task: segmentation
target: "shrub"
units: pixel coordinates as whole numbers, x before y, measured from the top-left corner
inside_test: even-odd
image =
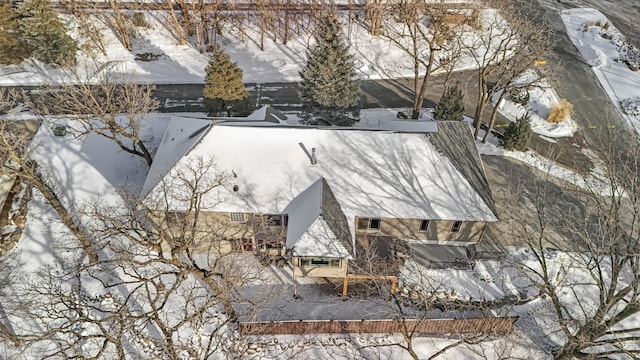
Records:
[[[551,123],[559,123],[565,120],[572,113],[573,105],[565,99],[560,99],[558,103],[554,106],[552,108],[546,120]]]
[[[622,100],[620,103],[621,108],[624,113],[628,115],[635,116],[640,116],[640,97],[633,97]]]
[[[511,99],[511,101],[517,104],[523,105],[523,106],[527,104],[530,98],[530,96],[527,90],[525,89],[519,88],[515,88],[510,91],[509,95]]]
[[[531,136],[532,131],[531,130],[530,119],[531,115],[527,112],[522,116],[518,117],[515,122],[511,123],[506,129],[503,137],[500,141],[500,145],[509,150],[526,151],[528,142]]]
[[[595,25],[595,23],[593,22],[586,22],[584,23],[583,24],[583,31],[586,32],[588,31],[590,27]]]
[[[132,17],[132,21],[133,25],[137,27],[148,28],[149,26],[145,19],[144,14],[145,13],[139,12],[135,12]]]
[[[606,21],[602,27],[604,30],[608,30],[610,26],[610,24],[607,20],[607,23]]]
[[[439,102],[434,109],[433,118],[436,120],[454,120],[459,121],[463,120],[465,108],[462,91],[459,87],[459,83],[457,83],[453,86],[447,87]]]

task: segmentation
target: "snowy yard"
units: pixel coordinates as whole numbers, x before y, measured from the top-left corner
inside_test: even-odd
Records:
[[[92,82],[112,72],[141,83],[164,84],[198,84],[204,82],[205,68],[209,60],[209,54],[201,54],[193,44],[178,45],[175,35],[167,24],[171,22],[168,13],[161,11],[147,11],[144,16],[149,28],[138,28],[132,42],[132,52],[125,49],[112,30],[105,24],[104,19],[94,16],[94,24],[102,34],[107,56],[99,52],[78,51],[78,67],[70,70],[56,70],[44,64],[31,60],[15,66],[0,66],[0,86],[56,84],[74,82]],[[312,34],[303,30],[299,35],[293,34],[286,46],[279,40],[275,42],[266,37],[262,51],[257,41],[261,37],[256,26],[247,25],[241,31],[235,27],[229,27],[226,34],[217,39],[225,51],[243,70],[245,83],[287,82],[300,80],[299,72],[306,60],[306,51],[314,42]],[[369,31],[361,22],[355,21],[348,27],[348,17],[344,14],[341,21],[345,24],[345,34],[351,43],[351,50],[354,55],[359,77],[363,79],[376,79],[414,76],[409,56],[396,45],[383,37],[372,37]],[[90,40],[81,35],[74,17],[65,17],[72,30],[70,34],[82,44]],[[456,70],[474,69],[474,63],[468,54],[457,62]],[[136,60],[136,54],[158,54],[158,59],[150,61]],[[470,28],[463,36],[471,39],[475,36]],[[480,15],[490,17],[496,14],[491,10],[487,10]]]
[[[51,131],[53,124],[65,124],[73,129],[74,121],[66,119],[46,119],[34,141],[36,157],[48,168],[59,187],[63,201],[71,207],[89,203],[119,204],[122,200],[119,195],[124,187],[139,188],[144,181],[147,167],[142,161],[120,151],[109,141],[96,136],[76,138],[71,134],[56,138]],[[462,303],[494,302],[502,300],[523,301],[536,293],[523,266],[537,266],[531,254],[516,248],[509,248],[509,258],[520,258],[521,266],[502,260],[478,260],[470,270],[428,269],[415,262],[408,262],[401,278],[404,286],[440,300],[447,298]],[[262,269],[263,283],[248,291],[259,293],[281,293],[270,313],[262,313],[269,319],[294,319],[298,318],[343,319],[377,316],[385,318],[389,308],[384,299],[372,301],[354,299],[346,302],[339,296],[339,290],[321,287],[316,280],[299,278],[298,292],[303,298],[296,300],[292,297],[292,275],[288,268],[272,267]],[[29,205],[29,219],[21,240],[8,256],[20,259],[19,272],[24,274],[29,281],[37,281],[38,269],[72,260],[75,252],[63,249],[65,230],[56,219],[56,215],[41,196],[36,195]],[[443,359],[470,358],[483,358],[475,352],[480,349],[489,354],[505,352],[513,356],[536,353],[538,358],[548,357],[546,332],[555,325],[548,315],[548,302],[541,299],[533,300],[506,310],[520,317],[517,333],[504,338],[488,341],[476,346],[460,346],[444,354]],[[256,358],[269,357],[276,353],[292,351],[301,356],[319,351],[335,351],[337,358],[351,358],[350,352],[361,354],[372,344],[393,344],[400,340],[397,336],[358,336],[345,338],[338,336],[317,337],[313,340],[295,336],[282,336],[277,344],[268,339],[257,339],[249,343]],[[151,114],[148,119],[147,136],[158,142],[171,114]],[[417,338],[415,348],[426,356],[455,341],[435,338]],[[549,261],[561,271],[571,264],[572,254],[549,253]],[[393,122],[394,109],[365,112],[364,117]],[[384,347],[381,353],[404,359],[408,355],[395,347]],[[573,271],[574,276],[583,276],[580,271]],[[546,329],[542,334],[536,331],[541,327]],[[105,157],[106,152],[114,155]]]
[[[524,358],[547,359],[564,339],[549,299],[538,295],[536,271],[540,271],[540,263],[534,252],[526,248],[508,247],[504,258],[475,260],[471,269],[433,269],[408,260],[401,271],[399,291],[406,291],[405,301],[410,304],[412,294],[432,303],[445,302],[490,308],[495,315],[518,315],[517,332],[503,338],[491,338],[476,345],[463,344],[444,353],[441,359]],[[63,204],[74,210],[93,204],[124,207],[124,193],[139,193],[150,169],[144,161],[121,150],[112,142],[97,135],[77,136],[77,121],[64,117],[46,117],[32,144],[33,157],[49,177]],[[179,46],[166,25],[166,14],[159,12],[145,16],[150,29],[139,29],[133,53],[125,50],[112,32],[101,22],[109,55],[93,57],[83,53],[73,75],[31,61],[18,66],[0,68],[0,85],[38,85],[50,82],[68,82],[76,76],[89,81],[114,70],[140,82],[159,83],[202,83],[208,58],[190,45]],[[274,294],[270,307],[259,315],[265,320],[390,318],[394,315],[385,299],[342,298],[338,290],[317,279],[299,278],[296,291],[302,298],[293,298],[293,277],[290,267],[262,266],[251,256],[237,257],[237,266],[256,269],[260,280],[242,290],[251,294]],[[574,9],[562,13],[569,34],[616,104],[625,107],[630,122],[640,133],[640,99],[640,74],[613,60],[619,56],[615,44],[601,36],[606,32],[619,41],[621,36],[614,27],[590,26],[585,29],[584,24],[607,21],[599,12],[587,9]],[[77,262],[77,250],[67,246],[72,235],[62,224],[56,213],[39,192],[35,191],[28,205],[28,219],[19,242],[5,258],[16,263],[12,271],[20,276],[20,284],[37,284],[45,273],[62,269],[64,264]],[[399,334],[366,335],[279,336],[242,340],[249,358],[262,359],[282,357],[301,358],[320,358],[330,356],[337,359],[376,358],[410,359],[408,353],[394,345],[403,341]],[[243,68],[246,82],[296,81],[311,35],[305,34],[293,37],[288,45],[266,41],[264,52],[253,40],[241,41],[238,31],[231,31],[221,42],[228,53]],[[593,264],[584,264],[584,254],[546,250],[541,254],[559,289],[558,294],[578,319],[597,306],[596,288],[589,272]],[[372,79],[412,75],[403,52],[386,41],[371,37],[363,26],[354,24],[347,33],[352,42],[361,78]],[[549,138],[571,136],[576,130],[575,122],[570,118],[559,124],[550,124],[545,120],[550,108],[560,99],[545,81],[541,81],[538,88],[530,90],[530,100],[524,107],[506,99],[499,105],[499,111],[512,121],[529,109],[533,114],[532,130]],[[480,153],[515,158],[558,178],[599,194],[610,195],[610,185],[597,170],[586,179],[535,154],[505,151],[498,147],[495,137],[490,142],[478,146]],[[396,116],[399,109],[366,109],[356,127],[391,130],[433,126],[428,109],[419,122],[400,121]],[[143,138],[148,140],[151,149],[156,150],[171,117],[182,115],[152,113],[143,122]],[[417,337],[412,345],[423,359],[458,341],[450,338]],[[212,332],[209,324],[196,322],[174,340],[201,346]],[[0,344],[0,357],[23,359],[36,358],[40,349],[23,351],[7,342]],[[90,294],[101,299],[100,306],[115,307],[104,294],[105,275],[83,285]],[[137,354],[141,358],[161,356],[148,337]],[[33,330],[18,314],[6,314],[18,333]],[[157,60],[146,62],[135,60],[135,52],[162,54]],[[627,327],[640,327],[640,317],[637,313],[622,324]],[[220,338],[235,344],[234,332],[225,327]],[[64,136],[53,136],[54,125],[64,125],[70,132]],[[255,28],[247,28],[242,36],[255,39],[258,35]],[[187,306],[173,298],[171,314]],[[9,114],[6,119],[20,121],[32,115]],[[213,306],[211,313],[204,315],[223,321]],[[156,334],[159,330],[148,324],[142,331]],[[285,123],[297,124],[296,114],[291,114]],[[82,220],[85,226],[92,226],[94,220],[85,216]],[[116,290],[126,296],[131,288],[123,286]],[[458,69],[468,68],[469,62],[462,60]],[[91,329],[76,329],[81,334],[90,333]],[[528,79],[535,75],[532,71],[522,76]],[[598,263],[606,268],[608,263],[604,260]],[[123,274],[115,270],[104,274]],[[186,284],[198,284],[193,278]],[[508,305],[498,307],[503,300]]]

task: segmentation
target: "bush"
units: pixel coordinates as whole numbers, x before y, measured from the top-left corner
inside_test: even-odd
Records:
[[[433,118],[436,120],[452,120],[459,121],[463,120],[465,108],[462,91],[460,88],[458,82],[453,86],[447,87],[439,102],[436,106],[433,113]]]
[[[517,104],[523,105],[523,106],[527,104],[530,98],[530,96],[527,90],[525,89],[520,88],[516,88],[511,90],[509,95],[511,99],[511,101]]]
[[[500,141],[500,145],[509,150],[526,151],[528,142],[532,134],[530,122],[530,115],[527,111],[523,116],[517,118],[516,121],[510,124],[505,131],[503,137]]]
[[[135,12],[132,17],[132,21],[133,25],[137,27],[148,28],[149,26],[145,19],[144,14],[145,13],[139,12]]]
[[[554,106],[552,108],[546,120],[551,123],[559,123],[567,119],[570,115],[573,109],[573,105],[565,99],[560,99],[558,103]]]
[[[640,116],[640,97],[633,97],[622,100],[620,103],[621,108],[624,113],[628,115],[635,116]]]

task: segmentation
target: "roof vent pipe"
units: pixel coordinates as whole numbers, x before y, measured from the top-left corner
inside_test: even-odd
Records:
[[[314,166],[317,164],[316,152],[316,148],[315,147],[311,149],[311,165]]]

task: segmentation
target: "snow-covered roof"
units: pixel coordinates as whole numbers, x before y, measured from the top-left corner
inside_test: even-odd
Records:
[[[425,134],[331,129],[272,127],[254,127],[214,125],[208,131],[200,131],[206,124],[203,120],[180,118],[170,122],[155,159],[143,191],[152,190],[149,195],[156,198],[163,191],[152,178],[164,173],[166,184],[171,185],[174,180],[167,176],[168,165],[177,162],[174,171],[183,168],[199,157],[214,157],[218,170],[236,174],[229,185],[208,198],[204,195],[202,202],[211,211],[282,213],[292,200],[320,178],[325,178],[348,219],[358,216],[365,217],[410,218],[480,221],[496,221],[494,214],[450,161],[429,142]],[[311,152],[316,148],[317,165],[311,165]],[[172,204],[179,209],[180,203]]]
[[[173,117],[169,122],[167,128],[154,157],[153,162],[141,191],[141,195],[145,196],[150,193],[153,188],[157,186],[160,181],[206,132],[206,131],[212,124],[211,120],[191,118]]]
[[[286,207],[282,212],[289,214],[287,232],[286,247],[290,249],[294,246],[296,242],[307,230],[310,226],[321,215],[322,199],[322,179],[319,179],[310,186],[294,198]]]
[[[478,192],[477,180],[468,181],[469,175],[457,160],[452,162],[449,158],[471,150],[455,145],[456,152],[442,151],[442,136],[435,133],[406,133],[349,129],[277,126],[255,127],[224,123],[212,124],[209,120],[174,118],[170,122],[142,191],[151,200],[165,199],[164,189],[173,189],[184,185],[174,175],[185,170],[197,160],[213,158],[217,171],[233,174],[228,184],[200,197],[201,206],[209,211],[278,214],[289,214],[287,248],[295,248],[298,254],[310,254],[311,250],[332,255],[348,253],[322,218],[323,179],[329,187],[346,218],[349,228],[353,230],[356,217],[430,219],[474,221],[497,221],[491,207]],[[175,199],[169,200],[169,208],[182,211],[187,205]],[[476,162],[476,154],[468,154],[471,163]],[[442,127],[462,129],[465,125]],[[316,163],[311,164],[314,152]]]
[[[346,247],[339,241],[327,222],[322,218],[317,218],[300,237],[291,248],[293,251],[293,256],[306,256],[338,258],[344,258],[351,259],[352,257]]]

